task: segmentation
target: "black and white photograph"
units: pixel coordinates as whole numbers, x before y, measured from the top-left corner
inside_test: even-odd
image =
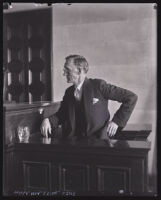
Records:
[[[158,197],[157,187],[158,176],[157,163],[157,3],[67,3],[3,2],[3,139],[2,196],[7,197],[39,196],[43,198],[49,196],[55,197],[78,196],[135,197],[142,196]]]

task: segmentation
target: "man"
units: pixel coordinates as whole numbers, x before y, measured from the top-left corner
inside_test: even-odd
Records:
[[[61,124],[62,128],[63,137],[69,138],[72,137],[79,137],[77,138],[86,137],[94,137],[98,138],[103,139],[114,136],[119,128],[120,129],[124,128],[134,108],[137,101],[137,95],[130,91],[107,83],[103,80],[99,79],[89,79],[86,77],[89,68],[88,63],[84,57],[79,55],[71,55],[66,57],[66,61],[64,65],[64,74],[66,77],[68,83],[74,84],[68,88],[67,88],[59,109],[56,113],[48,118],[44,119],[41,126],[41,132],[43,136],[48,137],[48,134],[51,134],[53,130]],[[108,109],[108,100],[112,100],[117,101],[122,103],[120,107],[114,115],[112,120],[109,122],[110,116]]]

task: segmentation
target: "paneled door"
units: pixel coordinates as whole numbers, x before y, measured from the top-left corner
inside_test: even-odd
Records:
[[[51,100],[51,11],[50,7],[45,9],[20,12],[5,13],[3,19],[3,66],[5,77],[4,89],[5,93],[4,99],[7,101],[23,102],[27,102],[44,101]]]

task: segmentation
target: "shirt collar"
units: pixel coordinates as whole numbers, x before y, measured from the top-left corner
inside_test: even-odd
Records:
[[[82,90],[81,89],[85,79],[83,81],[79,83],[80,84],[76,87],[78,90]]]

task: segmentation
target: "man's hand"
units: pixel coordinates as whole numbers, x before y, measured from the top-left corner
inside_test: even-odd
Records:
[[[48,118],[45,118],[42,123],[40,128],[41,132],[41,134],[47,138],[48,138],[48,133],[51,134],[51,126],[50,122]]]
[[[112,121],[111,120],[108,124],[107,131],[110,137],[111,137],[115,135],[118,128],[118,125]]]

